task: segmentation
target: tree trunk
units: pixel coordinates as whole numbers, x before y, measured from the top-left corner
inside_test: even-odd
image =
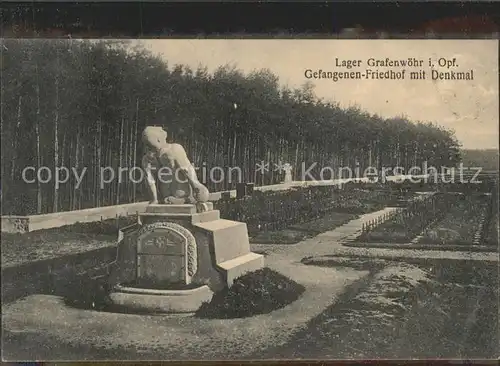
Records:
[[[80,142],[80,125],[78,125],[77,128],[76,136],[75,157],[75,170],[79,173],[79,164]],[[81,198],[81,186],[77,187],[75,185],[74,190],[75,190],[74,194],[73,205],[72,210],[76,210],[80,206]]]
[[[54,128],[54,172],[56,168],[57,170],[59,159],[59,140],[58,142],[59,114],[59,66],[56,72],[55,87],[55,105]],[[59,192],[57,185],[54,183],[53,211],[54,212],[58,212],[59,201],[58,203]]]
[[[11,182],[13,185],[16,180],[15,181],[16,166],[18,134],[18,129],[21,123],[21,118],[22,100],[22,96],[18,96],[18,100],[17,117],[16,126],[14,130],[14,135],[12,139],[12,145],[13,157],[11,163]]]
[[[98,174],[97,174],[102,180],[102,177],[100,177],[101,165],[102,163],[101,158],[102,146],[101,148],[102,134],[102,120],[100,115],[97,122],[98,133],[97,142],[97,168]],[[95,194],[97,199],[97,207],[101,207],[102,203],[102,192],[100,188],[100,182],[98,182],[99,187],[98,185],[95,190]]]
[[[35,122],[36,144],[37,167],[39,170],[42,165],[41,153],[40,138],[40,92],[39,83],[38,62],[35,63],[36,81],[37,108],[36,113]],[[41,183],[39,179],[37,179],[37,214],[42,214],[42,188]]]
[[[137,163],[137,148],[138,130],[139,110],[139,100],[137,97],[136,102],[136,112],[135,127],[133,139],[134,143],[133,160],[133,165],[134,167]],[[137,190],[135,184],[133,186],[133,202],[137,201],[136,200],[136,192]]]
[[[120,135],[120,141],[119,160],[119,164],[117,172],[117,177],[116,200],[116,204],[117,206],[120,202],[120,194],[121,176],[121,172],[120,170],[122,166],[123,160],[123,147],[124,127],[124,119],[123,115],[121,120]]]
[[[299,149],[299,143],[296,144],[295,154],[295,158],[293,170],[293,176],[294,180],[297,180],[297,176],[296,172],[300,169],[298,169]]]
[[[66,139],[66,135],[64,132],[63,136],[60,153],[60,160],[61,166],[65,166],[65,155]],[[64,204],[65,200],[65,195],[66,189],[62,189],[62,201]],[[63,206],[59,205],[59,209],[63,211],[67,209]],[[59,196],[61,199],[61,191],[59,186]],[[67,177],[63,176],[58,177],[60,178],[67,179],[65,178]],[[60,174],[65,174],[64,172],[60,172]]]

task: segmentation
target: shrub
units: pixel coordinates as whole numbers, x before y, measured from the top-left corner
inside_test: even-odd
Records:
[[[210,303],[204,303],[195,315],[201,318],[241,318],[261,314],[265,314],[277,309],[282,308],[287,305],[298,299],[305,290],[303,286],[275,271],[265,268],[260,270],[247,274],[235,280],[231,288],[223,290],[215,294]]]
[[[71,306],[84,309],[104,310],[110,303],[109,300],[109,295],[111,288],[105,275],[99,276],[91,276],[87,274],[82,274],[84,275],[75,276],[67,282],[63,294],[65,303]]]

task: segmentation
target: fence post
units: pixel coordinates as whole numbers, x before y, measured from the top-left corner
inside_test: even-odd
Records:
[[[255,184],[253,183],[246,183],[246,194],[250,196],[253,195],[254,189]]]
[[[246,183],[237,183],[236,186],[236,195],[237,199],[240,199],[246,196],[246,194],[247,188]]]

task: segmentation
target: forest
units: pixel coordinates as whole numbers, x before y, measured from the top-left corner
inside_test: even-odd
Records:
[[[461,152],[462,162],[464,167],[481,167],[485,171],[489,171],[498,172],[499,166],[499,149],[483,149],[479,150],[463,149]]]
[[[48,213],[134,202],[145,200],[143,187],[126,178],[102,186],[99,177],[101,167],[139,167],[142,153],[140,138],[143,128],[148,125],[162,125],[168,132],[170,141],[182,144],[195,167],[241,168],[243,181],[263,185],[278,183],[284,176],[273,169],[262,175],[256,169],[256,163],[290,162],[297,178],[302,163],[335,168],[347,167],[364,169],[369,166],[421,166],[425,160],[429,166],[453,166],[460,161],[460,146],[452,131],[439,126],[439,121],[411,121],[404,116],[404,105],[399,116],[384,118],[357,107],[342,108],[339,104],[316,97],[312,85],[307,83],[296,89],[283,86],[271,70],[258,70],[245,74],[234,66],[222,65],[212,73],[202,66],[195,70],[183,65],[172,65],[138,45],[126,41],[104,40],[99,41],[81,40],[3,39],[2,43],[1,76],[1,192],[2,214],[25,215]],[[71,173],[66,183],[56,184],[55,180],[27,183],[22,177],[26,167],[47,167],[53,172],[60,166],[80,172],[85,168],[86,172],[81,181]],[[235,189],[235,180],[225,179],[221,182],[205,181],[210,191]]]

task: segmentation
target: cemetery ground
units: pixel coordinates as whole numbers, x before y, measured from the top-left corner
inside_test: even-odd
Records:
[[[340,198],[342,205],[326,205],[323,212],[307,212],[305,220],[281,224],[266,217],[267,222],[276,222],[264,231],[256,231],[250,209],[246,211],[253,251],[265,255],[266,270],[243,276],[235,290],[213,304],[211,310],[188,316],[140,315],[68,304],[57,285],[66,272],[53,264],[52,282],[39,278],[17,278],[13,275],[3,283],[3,294],[11,297],[3,305],[3,358],[7,360],[32,359],[62,360],[75,359],[239,359],[306,358],[497,358],[499,349],[498,326],[498,211],[496,198],[482,193],[466,194],[407,194],[402,203],[385,193],[377,192],[367,194],[361,187]],[[99,254],[111,260],[116,239],[112,229],[116,223],[103,222],[23,234],[2,234],[2,274],[12,268],[71,255],[76,251],[90,259],[67,261],[99,273],[99,266],[94,257]],[[5,289],[8,283],[32,282],[28,285]],[[228,315],[228,303],[238,310]]]

